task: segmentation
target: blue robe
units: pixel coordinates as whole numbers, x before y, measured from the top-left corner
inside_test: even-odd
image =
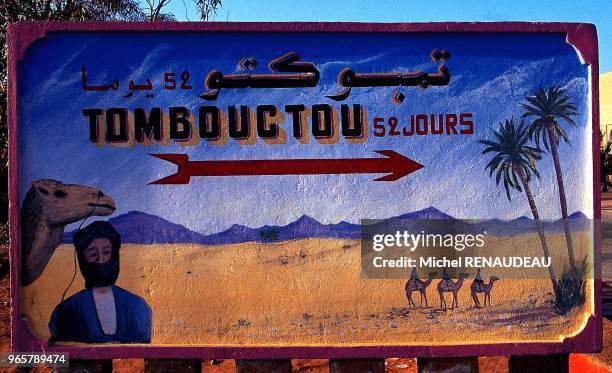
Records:
[[[117,322],[116,334],[111,335],[105,334],[100,323],[97,313],[92,289],[85,289],[70,297],[58,305],[53,312],[49,324],[49,329],[53,338],[58,341],[68,341],[90,343],[116,342],[121,343],[151,343],[151,310],[144,299],[117,286],[111,285],[115,303]]]

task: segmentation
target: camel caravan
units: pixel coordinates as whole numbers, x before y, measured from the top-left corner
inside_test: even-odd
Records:
[[[460,273],[457,281],[452,281],[444,269],[441,280],[437,283],[437,289],[440,301],[440,310],[447,310],[447,304],[443,293],[452,293],[451,309],[458,308],[459,304],[457,294],[462,287],[465,279],[469,277],[470,273]],[[421,295],[420,306],[423,307],[423,299],[425,302],[425,307],[429,307],[428,303],[426,290],[438,272],[430,272],[426,280],[419,279],[415,268],[413,268],[410,277],[405,286],[406,296],[410,307],[416,308],[416,305],[412,298],[412,293],[417,290]],[[484,294],[484,306],[491,304],[491,291],[493,288],[494,282],[500,279],[496,276],[491,276],[487,284],[481,278],[479,269],[478,272],[470,287],[471,296],[474,302],[475,308],[483,308],[479,300],[478,294]]]

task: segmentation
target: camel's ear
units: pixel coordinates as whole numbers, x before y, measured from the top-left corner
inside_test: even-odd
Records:
[[[50,194],[50,190],[48,188],[45,184],[43,180],[37,180],[32,182],[32,189],[38,193],[40,195],[44,197]]]

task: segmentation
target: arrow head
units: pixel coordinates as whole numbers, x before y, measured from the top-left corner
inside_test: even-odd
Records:
[[[392,173],[376,179],[373,181],[395,181],[424,167],[425,166],[403,155],[392,150],[377,150],[375,152],[388,157],[385,164],[387,167],[387,171]]]

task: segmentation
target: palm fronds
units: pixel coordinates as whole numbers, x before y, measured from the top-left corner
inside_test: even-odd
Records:
[[[534,140],[538,149],[540,145],[541,140],[548,151],[549,149],[549,142],[552,141],[558,142],[560,138],[570,145],[570,141],[565,131],[557,119],[562,119],[571,125],[577,125],[572,117],[577,114],[575,105],[571,102],[569,97],[564,89],[553,85],[547,91],[541,86],[537,89],[533,91],[531,96],[526,97],[526,103],[521,104],[525,112],[522,116],[522,120],[531,117],[535,117],[534,121],[528,126],[529,137]],[[547,139],[547,127],[552,127],[554,139]]]
[[[500,121],[498,130],[492,129],[494,140],[478,140],[478,143],[485,145],[485,147],[481,154],[494,153],[494,155],[485,168],[489,170],[489,177],[495,175],[496,184],[499,185],[502,180],[505,189],[507,198],[511,201],[510,189],[513,188],[522,193],[520,178],[521,172],[529,183],[533,175],[538,178],[540,177],[536,167],[536,161],[541,159],[541,150],[527,145],[529,138],[528,127],[521,121],[517,128],[513,119],[507,119],[503,122]]]

